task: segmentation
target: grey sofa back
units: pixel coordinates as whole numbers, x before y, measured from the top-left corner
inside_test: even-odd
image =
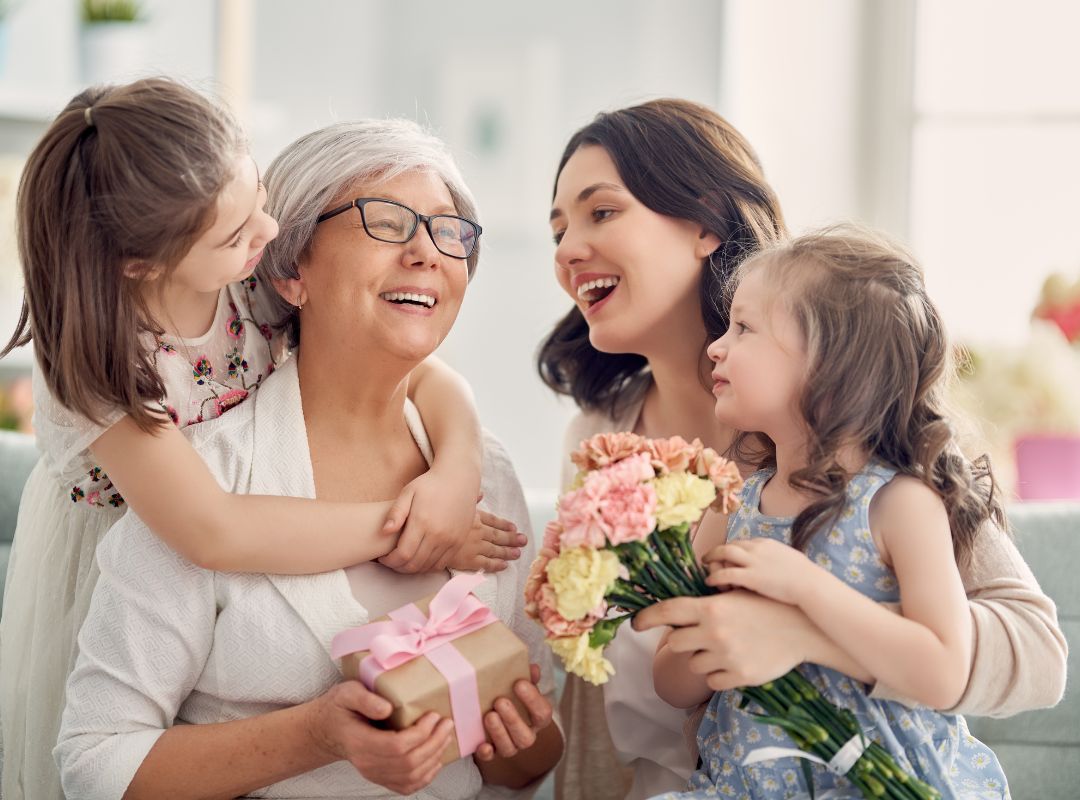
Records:
[[[1068,676],[1064,700],[1052,709],[1028,712],[1004,719],[968,717],[968,724],[973,734],[992,748],[1001,761],[1014,799],[1080,797],[1080,677],[1080,652],[1071,647],[1068,662]],[[1056,603],[1061,627],[1070,646],[1080,642],[1080,503],[1024,503],[1012,505],[1007,511],[1016,534],[1016,543],[1044,590]]]
[[[2,600],[11,544],[16,525],[19,503],[24,485],[39,456],[32,436],[0,429],[0,598]]]

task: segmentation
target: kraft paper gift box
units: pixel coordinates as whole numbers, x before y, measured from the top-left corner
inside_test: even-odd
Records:
[[[511,699],[526,720],[530,719],[512,689],[519,679],[531,680],[527,646],[471,592],[485,577],[481,574],[462,574],[451,579],[439,592],[390,612],[387,616],[336,635],[332,645],[333,658],[340,658],[344,677],[358,679],[392,704],[394,710],[386,722],[395,731],[408,727],[430,710],[455,721],[455,734],[442,757],[445,764],[473,754],[486,737],[482,720],[499,696]]]

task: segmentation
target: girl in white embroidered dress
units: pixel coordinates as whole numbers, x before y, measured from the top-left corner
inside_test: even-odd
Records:
[[[54,121],[28,160],[18,193],[18,240],[27,285],[22,318],[3,354],[34,339],[35,429],[43,456],[24,489],[9,571],[0,634],[0,715],[4,761],[2,795],[10,800],[62,798],[52,754],[78,634],[98,574],[93,555],[101,536],[129,504],[174,549],[201,567],[230,572],[315,573],[375,559],[408,573],[447,567],[498,570],[517,555],[522,539],[510,523],[476,512],[482,442],[469,389],[457,375],[438,363],[426,364],[409,392],[428,418],[437,458],[431,471],[406,487],[395,503],[332,503],[293,498],[233,495],[223,490],[179,429],[221,415],[250,395],[287,352],[268,324],[263,289],[251,275],[279,226],[264,210],[266,194],[239,127],[224,108],[179,83],[151,78],[123,86],[94,87],[77,95]]]

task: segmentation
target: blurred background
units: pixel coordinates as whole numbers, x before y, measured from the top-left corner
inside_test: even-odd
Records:
[[[909,244],[927,268],[930,286],[955,336],[970,352],[960,402],[982,418],[982,433],[1008,485],[1026,491],[1015,475],[1014,440],[1063,442],[1080,470],[1080,360],[1068,341],[1079,333],[1080,224],[1080,49],[1075,47],[1080,5],[1043,0],[1009,3],[980,0],[664,0],[553,0],[531,5],[484,0],[397,2],[390,0],[143,0],[130,21],[92,22],[78,0],[0,0],[0,330],[6,339],[17,318],[22,283],[13,242],[13,201],[20,165],[51,118],[84,84],[160,73],[181,76],[227,97],[246,122],[261,166],[294,137],[335,120],[402,115],[427,123],[451,144],[480,203],[485,252],[458,322],[439,354],[472,381],[484,421],[506,444],[533,499],[554,495],[563,427],[574,409],[540,384],[534,365],[536,345],[571,303],[556,286],[547,216],[556,162],[568,137],[597,113],[665,94],[708,103],[730,119],[754,144],[794,231],[851,217],[880,227]],[[32,357],[28,349],[0,361],[0,416],[8,426],[24,425],[29,399],[23,380]]]

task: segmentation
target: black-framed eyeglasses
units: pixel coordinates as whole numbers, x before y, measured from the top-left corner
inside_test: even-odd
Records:
[[[453,215],[425,215],[397,202],[380,198],[357,198],[349,203],[321,214],[316,221],[320,223],[356,207],[360,211],[364,228],[367,234],[374,239],[390,243],[405,243],[411,240],[415,234],[420,222],[423,222],[436,248],[442,253],[453,258],[466,259],[473,254],[482,230],[478,223]]]

